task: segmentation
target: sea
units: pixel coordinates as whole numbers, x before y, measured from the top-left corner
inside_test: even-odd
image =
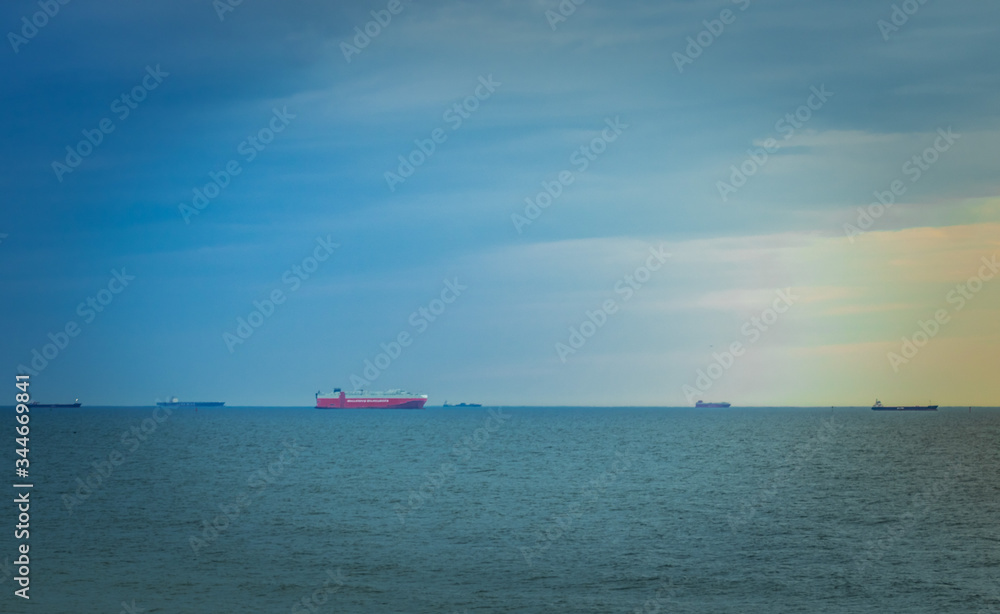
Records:
[[[320,410],[301,408],[158,409],[149,406],[31,410],[29,480],[14,477],[14,412],[4,409],[8,484],[30,482],[30,537],[16,540],[17,503],[0,504],[0,613],[22,613],[522,613],[1000,613],[1000,409],[943,408],[936,412],[874,412],[867,408],[430,408],[423,410]],[[16,596],[20,544],[29,544],[29,601]]]

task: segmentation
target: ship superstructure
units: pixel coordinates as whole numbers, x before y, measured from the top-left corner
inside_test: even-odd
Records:
[[[917,406],[884,406],[880,400],[876,399],[875,403],[871,409],[878,411],[937,411],[939,405]]]

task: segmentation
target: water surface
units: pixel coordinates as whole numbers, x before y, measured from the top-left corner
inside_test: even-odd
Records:
[[[1000,410],[945,408],[937,412],[874,412],[862,408],[798,409],[505,408],[429,409],[422,411],[324,411],[290,408],[231,408],[154,414],[154,408],[84,408],[77,410],[37,410],[32,413],[32,598],[29,605],[14,597],[7,569],[3,570],[3,612],[120,612],[123,602],[149,612],[632,612],[637,610],[668,612],[1000,612],[999,467]],[[4,529],[0,563],[15,556],[12,532]],[[13,529],[14,505],[0,519]]]

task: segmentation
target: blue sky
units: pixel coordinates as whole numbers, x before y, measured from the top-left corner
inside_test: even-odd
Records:
[[[892,20],[892,2],[585,2],[553,28],[546,11],[559,11],[559,2],[401,2],[387,24],[348,62],[343,50],[388,2],[336,3],[247,0],[221,15],[211,1],[157,5],[112,2],[63,4],[31,38],[16,42],[27,18],[42,10],[36,2],[7,3],[0,12],[7,36],[4,64],[3,214],[0,218],[1,358],[14,372],[72,321],[81,329],[32,379],[37,399],[144,405],[168,395],[245,404],[308,405],[315,390],[343,387],[402,332],[414,338],[369,387],[427,392],[436,403],[680,405],[722,348],[751,340],[742,327],[769,307],[781,288],[801,297],[697,396],[743,404],[865,404],[877,394],[901,402],[997,404],[998,284],[986,279],[960,311],[948,295],[999,250],[997,4],[926,2],[885,38],[878,22]],[[861,235],[849,237],[844,227],[896,179],[906,192]],[[949,322],[905,364],[890,358],[939,309],[949,310]],[[277,289],[285,299],[242,344],[227,343],[224,337]],[[616,312],[570,356],[557,349],[606,300],[616,300]],[[107,117],[113,127],[72,172],[59,175],[52,167]],[[573,178],[529,226],[511,220],[563,171]],[[385,175],[440,129],[433,154],[391,191]],[[420,332],[410,316],[440,296],[447,279],[468,287]],[[136,278],[90,320],[78,308],[123,270]],[[232,161],[240,171],[196,216],[180,210]],[[615,289],[663,245],[670,259],[627,298]],[[681,73],[675,58],[725,11],[729,22]],[[340,246],[306,278],[291,284],[285,274],[314,255],[318,238]],[[151,72],[162,76],[124,118],[121,100]],[[719,186],[744,162],[754,175],[723,201]],[[903,165],[938,144],[917,180]],[[747,161],[762,150],[771,138],[776,144],[762,164]],[[582,170],[579,147],[601,148]],[[785,117],[809,115],[789,136]],[[474,107],[456,126],[454,104]],[[617,120],[622,133],[594,146]],[[261,129],[269,142],[248,153]],[[819,103],[813,88],[832,93]]]

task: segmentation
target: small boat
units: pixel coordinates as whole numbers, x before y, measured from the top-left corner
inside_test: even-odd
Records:
[[[935,411],[938,409],[938,405],[919,406],[887,406],[882,404],[880,400],[876,399],[875,403],[871,409],[877,411]]]
[[[43,404],[36,401],[32,401],[27,404],[30,408],[77,408],[81,407],[81,403],[76,399],[74,403],[66,404]]]
[[[446,400],[442,407],[448,408],[457,407],[461,408],[468,407],[482,407],[482,404],[474,403],[467,403],[463,402],[458,404],[449,404]]]
[[[731,407],[731,404],[727,402],[705,402],[701,400],[697,400],[695,407],[698,408],[727,408]]]
[[[220,407],[224,406],[225,402],[211,402],[199,401],[195,402],[189,401],[181,401],[176,397],[172,397],[169,401],[156,403],[157,407],[174,408],[188,408],[192,407],[196,408],[215,407]]]

